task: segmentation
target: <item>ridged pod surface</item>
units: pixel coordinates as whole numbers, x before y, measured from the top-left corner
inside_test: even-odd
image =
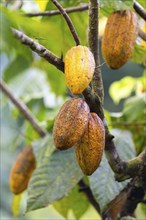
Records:
[[[133,12],[129,10],[125,10],[123,11],[117,11],[111,14],[108,18],[104,33],[104,35],[102,41],[102,54],[105,61],[109,67],[113,69],[117,69],[119,68],[127,62],[130,58],[132,54],[134,48],[134,44],[136,40],[136,38],[138,34],[138,19],[137,15]]]
[[[95,63],[93,55],[89,49],[88,47],[79,45],[72,48],[67,52],[65,59],[65,77],[67,85],[71,92],[75,95],[82,93],[86,88],[88,86],[92,79],[94,72],[95,67]]]
[[[96,170],[100,163],[102,156],[104,148],[105,142],[105,133],[104,126],[101,120],[96,113],[91,113],[90,116],[87,128],[86,129],[84,134],[80,140],[80,141],[75,144],[75,148],[76,158],[79,165],[85,175],[90,175]]]
[[[26,147],[25,147],[22,152],[18,155],[13,166],[11,170],[10,177],[9,181],[10,189],[14,194],[19,194],[24,191],[27,187],[29,180],[32,174],[32,173],[36,167],[36,161],[34,156],[32,147],[30,146]]]
[[[55,124],[54,122],[53,133],[54,143],[57,149],[64,150],[69,148],[73,146],[82,136],[86,128],[88,123],[90,110],[86,102],[80,98],[73,98],[67,101],[66,101],[60,110],[56,119]]]

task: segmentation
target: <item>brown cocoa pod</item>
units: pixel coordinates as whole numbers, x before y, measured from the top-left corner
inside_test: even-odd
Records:
[[[96,113],[91,113],[90,116],[87,128],[86,129],[84,134],[80,140],[75,145],[75,152],[77,161],[80,167],[85,175],[90,175],[96,170],[100,163],[102,156],[104,148],[105,142],[105,133],[104,126],[101,120]]]
[[[58,115],[54,124],[53,131],[53,136],[55,147],[61,150],[63,150],[67,149],[71,147],[80,139],[84,132],[86,128],[88,123],[90,110],[86,102],[80,98],[72,98],[64,103],[64,104],[60,110]]]
[[[14,194],[19,194],[24,191],[27,187],[29,180],[32,174],[32,173],[36,167],[36,163],[35,156],[34,157],[32,146],[27,146],[29,147],[25,147],[22,152],[18,155],[12,168],[10,173],[10,177],[9,181],[10,189]]]
[[[102,41],[102,54],[105,61],[109,67],[113,69],[117,69],[124,65],[130,58],[132,55],[133,50],[135,41],[138,34],[138,19],[137,15],[133,12],[129,10],[125,10],[121,11],[117,11],[111,14],[108,18],[104,33],[104,35]]]
[[[88,47],[79,45],[72,48],[67,52],[64,62],[65,62],[65,77],[67,85],[71,92],[75,95],[82,93],[87,87],[91,81],[93,76],[95,67],[95,63],[93,55],[89,49]]]

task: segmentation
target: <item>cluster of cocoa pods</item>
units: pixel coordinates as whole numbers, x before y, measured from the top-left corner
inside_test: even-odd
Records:
[[[104,35],[102,41],[102,54],[105,61],[108,66],[113,69],[117,69],[124,65],[129,60],[132,55],[134,47],[135,42],[138,34],[138,18],[135,12],[133,12],[130,10],[124,10],[120,11],[116,11],[111,14],[108,18],[104,33]]]
[[[75,150],[76,159],[80,167],[85,175],[91,175],[98,167],[101,160],[104,148],[105,137],[105,133],[104,126],[101,120],[96,113],[90,113],[90,110],[87,104],[83,99],[79,98],[72,98],[64,103],[64,104],[61,108],[54,124],[53,133],[54,143],[57,149],[61,150],[65,150],[70,148],[74,146]]]
[[[65,150],[70,148],[74,146],[75,150],[76,159],[80,167],[85,175],[91,175],[98,167],[102,157],[104,147],[105,137],[105,133],[103,124],[101,120],[96,113],[90,112],[89,106],[83,99],[76,97],[77,98],[72,98],[64,103],[59,112],[53,127],[53,133],[54,143],[57,149],[61,150]],[[87,87],[91,81],[94,73],[95,67],[95,62],[94,57],[89,48],[85,46],[80,45],[72,48],[67,52],[65,59],[65,79],[68,87],[73,95],[77,95],[83,92]]]

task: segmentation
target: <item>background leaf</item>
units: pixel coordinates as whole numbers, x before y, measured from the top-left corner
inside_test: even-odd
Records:
[[[80,218],[85,212],[88,208],[90,204],[87,198],[83,192],[79,192],[79,187],[77,186],[73,188],[71,192],[69,192],[68,196],[66,196],[62,199],[53,203],[53,207],[62,215],[66,218],[68,218],[69,211],[72,210],[73,213],[76,219],[80,219]]]
[[[128,76],[120,80],[112,83],[112,85],[110,87],[109,92],[112,98],[117,105],[121,99],[126,98],[134,91],[136,84],[136,78],[135,78]]]
[[[144,93],[138,96],[135,96],[130,98],[125,101],[123,110],[123,114],[126,119],[128,119],[128,121],[141,121],[145,120],[146,103],[146,98],[145,100],[146,93]]]
[[[133,1],[131,0],[117,0],[119,1],[115,0],[100,0],[101,15],[102,13],[104,16],[108,16],[114,11],[120,10],[131,9],[133,8]]]
[[[98,203],[100,204],[101,210],[104,210],[108,203],[115,198],[126,185],[127,181],[122,182],[120,183],[116,181],[115,182],[114,174],[109,165],[105,156],[103,154],[103,158],[99,167],[89,178],[90,182],[90,186],[94,196]],[[115,141],[114,141],[117,148],[119,154],[122,159],[123,160],[127,160],[133,158],[135,155],[135,151],[134,146],[130,132],[116,129],[111,131],[111,132],[115,137]]]
[[[146,66],[146,48],[145,47],[141,45],[135,44],[135,45],[131,59],[131,61],[141,64],[144,64],[142,65]]]
[[[57,200],[61,198],[69,192],[77,183],[82,177],[83,175],[80,169],[76,163],[74,156],[74,150],[73,148],[65,151],[55,151],[51,156],[45,155],[41,162],[40,166],[35,170],[30,181],[28,188],[27,212],[33,210],[38,209],[44,207],[50,203]]]
[[[42,160],[43,160],[45,154],[45,157],[49,157],[56,149],[54,145],[52,135],[48,134],[43,138],[41,138],[37,140],[32,143],[33,151],[35,155],[35,157],[37,161],[37,168],[40,165]]]

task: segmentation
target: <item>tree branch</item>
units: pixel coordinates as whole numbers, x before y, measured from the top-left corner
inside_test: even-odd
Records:
[[[82,192],[80,191],[84,192],[84,193],[90,202],[93,206],[98,212],[99,214],[100,212],[100,207],[96,200],[95,199],[90,188],[87,186],[83,180],[83,179],[79,181],[78,184],[80,188],[79,191]]]
[[[48,16],[59,15],[60,13],[60,11],[58,10],[53,10],[51,11],[46,11],[42,12],[30,13],[25,14],[25,16],[31,17],[40,16]],[[84,11],[88,9],[88,5],[86,4],[84,4],[84,5],[76,7],[66,8],[64,8],[65,12],[67,13],[80,12]]]
[[[143,187],[133,186],[131,189],[131,190],[130,194],[129,194],[127,199],[123,207],[122,208],[121,212],[120,217],[127,216],[133,216],[135,210],[137,206],[144,198],[145,193]]]
[[[103,100],[104,94],[103,88],[103,84],[101,74],[101,70],[99,67],[100,60],[99,59],[99,44],[98,33],[98,29],[99,11],[99,1],[95,0],[90,0],[89,7],[89,31],[88,35],[89,47],[91,50],[94,56],[95,61],[96,65],[94,74],[92,82],[93,90],[99,98],[102,104]]]
[[[118,173],[116,174],[116,178],[118,181],[122,181],[128,179],[132,177],[139,176],[143,176],[146,172],[146,147],[143,152],[142,152],[136,157],[126,162],[123,161],[122,164],[123,162],[123,169],[122,173]]]
[[[133,7],[138,14],[146,21],[146,10],[136,1],[134,1]]]
[[[34,41],[26,35],[23,33],[15,29],[12,29],[12,31],[17,39],[19,39],[21,42],[22,43],[30,47],[31,49],[32,50],[38,54],[38,55],[42,57],[50,63],[54,65],[57,68],[62,71],[64,71],[64,65],[63,61],[48,50],[42,45]]]
[[[146,41],[146,33],[144,32],[139,28],[138,33],[139,37],[145,41]]]
[[[30,123],[36,132],[42,137],[43,137],[47,134],[46,133],[38,124],[38,121],[37,120],[32,114],[24,103],[20,102],[22,101],[20,100],[13,95],[6,84],[1,80],[0,83],[0,90],[2,90],[4,94],[8,97],[19,110]]]
[[[61,14],[62,14],[65,19],[66,23],[67,23],[69,28],[76,43],[76,45],[80,45],[80,41],[75,29],[73,24],[70,18],[66,12],[59,3],[55,0],[51,0],[54,4],[59,10]]]

